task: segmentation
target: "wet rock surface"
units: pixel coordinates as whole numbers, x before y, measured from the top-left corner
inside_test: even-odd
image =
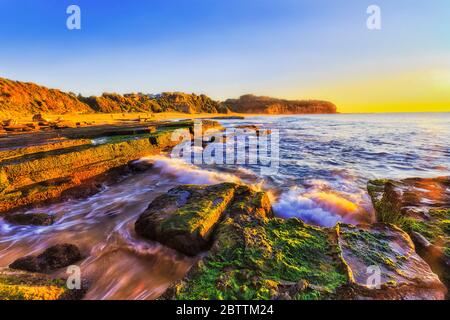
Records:
[[[160,123],[156,132],[155,126],[125,127],[108,136],[103,136],[95,141],[87,140],[87,137],[107,134],[113,130],[111,127],[67,129],[74,134],[65,134],[72,139],[40,144],[35,141],[24,147],[13,147],[18,142],[13,139],[7,141],[8,149],[3,144],[0,150],[0,214],[30,207],[66,197],[81,197],[95,193],[98,188],[91,187],[120,176],[127,172],[130,168],[127,163],[142,157],[157,154],[176,145],[180,141],[172,141],[172,132],[177,128],[185,128],[191,131],[194,125],[193,121],[186,121],[173,127],[171,123]],[[217,122],[208,121],[204,128],[221,128]],[[140,133],[142,129],[147,133]]]
[[[82,259],[81,253],[77,246],[70,244],[58,244],[47,249],[42,253],[38,255],[32,255],[17,259],[9,267],[12,269],[43,273],[56,270],[73,264]]]
[[[429,267],[415,252],[412,242],[407,234],[394,226],[381,224],[370,227],[356,227],[342,224],[332,228],[322,228],[308,225],[297,219],[286,219],[274,218],[266,193],[254,191],[245,186],[237,186],[221,218],[215,221],[214,231],[211,236],[212,247],[194,266],[185,278],[171,287],[161,298],[166,299],[378,299],[442,299],[445,294],[445,288]],[[183,193],[189,186],[183,186],[169,193],[156,203],[180,204],[187,204],[188,195]],[[367,271],[375,265],[380,269],[380,285],[373,288],[367,278]],[[156,224],[161,225],[173,218],[159,214],[161,220]],[[153,205],[153,212],[168,212],[159,207]],[[185,215],[184,225],[189,225],[190,215]],[[168,211],[175,212],[179,207],[175,205],[176,209]],[[176,193],[177,198],[171,198]]]
[[[352,298],[363,299],[392,299],[396,300],[411,299],[438,300],[445,299],[446,289],[439,279],[437,275],[433,273],[429,265],[415,252],[415,248],[409,236],[402,230],[392,225],[384,224],[375,224],[370,226],[338,225],[336,229],[338,237],[338,242],[344,262],[348,267],[348,273],[353,292]]]
[[[368,187],[376,212],[378,220],[395,224],[408,233],[415,243],[417,251],[428,263],[446,285],[450,287],[450,177],[430,178],[432,179],[412,178],[399,181],[389,180],[378,180],[369,182]]]
[[[227,206],[232,199],[237,186],[234,184],[222,184],[214,186],[181,186],[170,190],[170,191],[154,200],[136,222],[135,227],[137,234],[143,237],[160,242],[187,255],[195,255],[201,252],[207,248],[210,242],[211,236],[215,226],[221,217]]]
[[[32,213],[22,214],[16,213],[18,214],[9,214],[5,216],[5,221],[12,224],[19,225],[26,225],[43,226],[47,226],[52,225],[55,221],[55,217],[51,215],[44,213]]]

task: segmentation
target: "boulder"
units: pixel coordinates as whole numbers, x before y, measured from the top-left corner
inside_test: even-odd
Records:
[[[73,264],[82,259],[81,253],[77,246],[70,244],[58,244],[47,249],[42,253],[36,256],[32,255],[17,259],[9,267],[12,269],[22,270],[32,272],[39,272],[43,273],[59,269]]]
[[[218,222],[212,237],[213,244],[211,248],[191,269],[184,279],[172,285],[160,299],[227,299],[234,300],[263,299],[301,300],[322,299],[442,299],[445,294],[445,288],[426,263],[415,253],[413,243],[407,234],[393,225],[381,224],[370,226],[355,226],[340,224],[333,228],[324,228],[308,225],[296,218],[290,219],[273,218],[268,197],[243,186],[237,186],[227,208]],[[374,268],[379,268],[380,272],[379,282],[375,287],[366,273]]]
[[[61,279],[54,279],[46,275],[31,273],[5,268],[0,268],[0,300],[54,300],[63,299],[70,290],[67,289],[65,281]]]
[[[44,118],[42,114],[38,113],[40,114],[37,114],[33,115],[32,120],[34,122],[48,122],[48,120]]]
[[[266,219],[243,214],[230,218],[226,218],[219,226],[213,247],[206,257],[198,262],[183,280],[175,284],[163,295],[162,299],[194,299],[257,300],[280,299],[284,300],[299,299],[327,299],[332,298],[338,288],[346,284],[348,280],[344,267],[339,259],[336,247],[330,239],[330,234],[327,230],[307,225],[295,218],[286,220],[278,218]],[[313,286],[305,285],[306,282]]]
[[[4,217],[5,221],[12,224],[19,225],[24,225],[45,226],[51,225],[55,222],[55,217],[51,215],[44,213],[28,213],[26,214],[8,214]]]
[[[381,180],[369,181],[368,190],[375,208],[377,219],[383,222],[393,223],[408,233],[414,241],[417,251],[439,276],[446,286],[450,287],[450,177],[440,177],[436,178],[411,178],[398,181],[390,180]]]
[[[172,189],[165,194],[155,199],[149,206],[140,216],[136,222],[135,227],[137,234],[148,239],[157,241],[169,247],[191,256],[196,255],[208,248],[214,228],[232,199],[237,186],[237,184],[225,183],[220,185],[210,186],[198,186],[190,185],[177,187]]]
[[[77,128],[77,126],[75,122],[68,120],[59,120],[55,122],[54,127],[57,129],[73,128]]]
[[[153,167],[153,163],[149,161],[140,160],[136,160],[129,163],[128,165],[133,172],[144,172],[152,168]]]
[[[392,225],[380,223],[368,226],[356,226],[341,224],[336,227],[339,248],[342,253],[342,257],[348,269],[348,273],[352,289],[351,299],[377,299],[402,300],[406,299],[413,300],[441,300],[445,298],[446,288],[429,266],[415,251],[415,247],[409,236],[402,230]]]

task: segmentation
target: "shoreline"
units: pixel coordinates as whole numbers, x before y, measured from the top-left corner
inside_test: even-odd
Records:
[[[139,208],[149,207],[127,221],[132,243],[128,245],[139,253],[140,247],[146,240],[155,241],[165,248],[161,253],[149,255],[167,259],[169,268],[178,266],[165,250],[174,249],[177,254],[185,254],[187,258],[201,253],[202,258],[193,267],[193,272],[180,272],[179,281],[171,280],[170,287],[161,299],[184,299],[192,297],[200,299],[343,299],[368,298],[381,299],[424,298],[443,299],[445,288],[435,273],[441,272],[441,261],[428,260],[438,242],[428,234],[436,235],[447,228],[447,210],[441,215],[431,210],[432,224],[426,224],[412,216],[407,224],[399,217],[401,200],[397,190],[388,186],[403,184],[414,192],[428,188],[434,192],[437,184],[443,191],[450,182],[445,179],[415,179],[402,181],[374,180],[368,188],[377,212],[377,223],[362,225],[339,223],[334,227],[315,226],[297,218],[282,218],[274,216],[272,203],[266,192],[253,190],[251,185],[228,183],[206,185],[195,187],[176,181],[176,186],[155,199],[140,198]],[[101,192],[103,183],[120,188],[122,176],[130,175],[137,177],[138,173],[152,172],[153,164],[133,161],[149,154],[157,155],[173,146],[168,137],[175,128],[191,128],[193,121],[166,122],[167,118],[186,119],[186,114],[169,113],[150,123],[137,123],[105,115],[96,121],[110,121],[89,126],[46,131],[41,134],[55,133],[65,137],[64,143],[54,143],[47,149],[29,149],[27,144],[14,153],[5,154],[0,164],[0,193],[5,222],[8,230],[16,230],[16,224],[30,228],[46,228],[57,231],[66,214],[70,215],[72,210],[70,203],[65,207],[63,200],[79,198],[79,206],[94,194]],[[366,268],[375,262],[381,265],[383,273],[389,278],[378,291],[365,288]],[[120,220],[127,212],[111,212],[108,207],[121,204],[112,197],[105,206],[105,212],[94,212],[95,224],[101,234],[113,232],[103,229],[102,222]],[[92,256],[96,241],[68,237],[74,230],[61,228],[59,235],[72,246],[80,246],[84,258]],[[38,249],[60,250],[68,245],[48,231],[46,244]],[[26,275],[0,269],[0,288],[4,275],[20,283]],[[32,258],[22,258],[30,253],[25,247],[19,252],[6,252],[20,260],[13,265],[21,265]],[[50,203],[60,203],[64,208],[61,217],[45,210]],[[423,271],[406,279],[398,275],[396,270],[408,273],[418,267]],[[72,222],[82,225],[85,218],[91,216],[90,207]],[[107,140],[98,145],[84,142],[98,134]],[[24,144],[23,137],[40,136],[27,133],[11,135]],[[189,119],[223,116],[215,114],[195,114]],[[104,283],[100,280],[92,285],[97,290],[102,290]],[[134,186],[128,185],[121,197],[133,192]],[[126,130],[123,135],[112,135],[111,129]],[[222,127],[217,121],[204,120],[212,126]],[[145,183],[157,186],[162,177]],[[121,272],[120,261],[110,267]],[[147,275],[145,267],[134,276]],[[41,241],[40,234],[31,235],[35,241]],[[138,259],[134,254],[126,253],[128,259]],[[43,283],[47,280],[38,275],[38,280]],[[423,283],[425,278],[431,278],[433,282]],[[44,259],[47,253],[43,251],[39,259]],[[420,231],[426,235],[421,237],[415,234]],[[273,251],[277,253],[277,259],[272,258]],[[85,235],[94,232],[87,228]],[[181,204],[175,210],[173,203]],[[423,204],[417,203],[418,208],[423,209]],[[188,194],[188,198],[176,198]],[[419,249],[415,251],[413,241]]]

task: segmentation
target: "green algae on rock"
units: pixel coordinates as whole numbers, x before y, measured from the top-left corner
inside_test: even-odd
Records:
[[[237,186],[230,183],[219,184],[221,185],[209,186],[198,186],[190,185],[177,187],[172,189],[165,194],[155,199],[137,221],[135,227],[137,234],[143,237],[161,242],[167,246],[177,250],[188,255],[195,255],[206,249],[210,241],[214,227],[221,217],[232,197]]]
[[[215,244],[208,256],[193,267],[186,279],[176,284],[167,292],[166,297],[178,299],[274,299],[287,297],[294,299],[313,299],[326,298],[347,282],[346,274],[341,267],[337,258],[337,252],[333,253],[336,248],[331,245],[328,232],[311,226],[306,225],[297,219],[283,220],[279,218],[255,220],[248,216],[237,216],[225,220],[219,227]],[[299,287],[300,282],[306,283],[306,286]]]
[[[155,132],[147,134],[116,136],[106,139],[106,143],[98,144],[87,144],[79,142],[67,148],[68,143],[50,146],[48,151],[44,146],[34,149],[28,146],[22,151],[18,148],[14,156],[8,156],[0,161],[0,214],[24,207],[31,206],[64,197],[89,195],[99,190],[97,186],[101,183],[121,176],[129,170],[128,163],[144,156],[158,154],[163,150],[174,146],[180,141],[172,141],[173,128],[162,123],[160,128]],[[193,121],[181,123],[180,127],[192,130]],[[221,128],[217,122],[210,121],[207,125],[208,128]],[[94,130],[96,134],[109,130],[107,127]],[[87,133],[80,129],[80,134],[90,135],[91,128]],[[39,151],[34,154],[33,150]]]
[[[449,227],[450,219],[450,177],[441,177],[437,178],[412,178],[399,181],[389,180],[381,180],[369,181],[368,190],[373,202],[377,217],[379,221],[393,223],[409,233],[415,244],[418,252],[430,265],[448,287],[450,286],[450,231]]]
[[[440,281],[437,275],[433,273],[429,265],[419,257],[410,238],[404,231],[392,225],[378,223],[380,224],[355,226],[342,224],[337,225],[336,230],[343,259],[348,267],[349,278],[352,284],[353,294],[359,299],[388,299],[392,300],[409,299],[442,300],[446,293],[446,288]]]
[[[445,293],[445,288],[428,266],[414,251],[414,247],[408,235],[392,225],[376,225],[372,227],[356,227],[342,224],[332,228],[322,228],[309,225],[295,218],[287,219],[274,218],[267,195],[263,192],[257,192],[246,186],[238,186],[212,235],[213,245],[208,253],[198,260],[186,277],[169,288],[162,299],[294,299],[400,299],[417,298],[442,299]],[[380,288],[368,286],[365,272],[374,265],[378,265],[381,271]]]

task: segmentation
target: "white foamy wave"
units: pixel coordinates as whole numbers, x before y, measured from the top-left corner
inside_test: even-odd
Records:
[[[359,205],[359,201],[345,196],[334,191],[321,189],[316,187],[306,190],[293,186],[290,190],[284,193],[278,198],[273,206],[275,213],[279,216],[286,218],[296,217],[307,223],[328,227],[331,227],[341,222],[356,224],[362,222],[367,222],[368,214],[365,208]]]
[[[143,158],[138,161],[142,161],[152,163],[154,169],[158,170],[160,174],[174,177],[180,184],[196,184],[200,185],[207,184],[215,184],[225,182],[232,182],[239,183],[240,179],[235,175],[201,169],[193,165],[187,163],[180,159],[176,159],[160,156],[152,156]]]

